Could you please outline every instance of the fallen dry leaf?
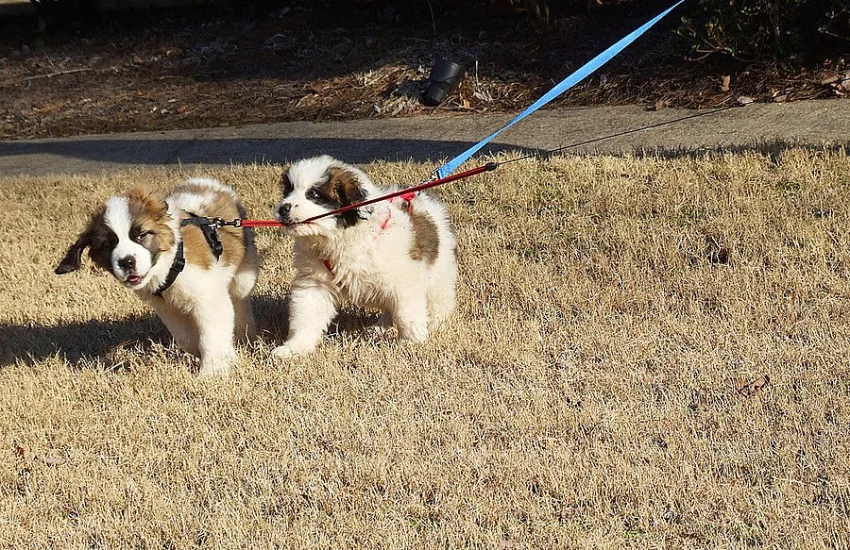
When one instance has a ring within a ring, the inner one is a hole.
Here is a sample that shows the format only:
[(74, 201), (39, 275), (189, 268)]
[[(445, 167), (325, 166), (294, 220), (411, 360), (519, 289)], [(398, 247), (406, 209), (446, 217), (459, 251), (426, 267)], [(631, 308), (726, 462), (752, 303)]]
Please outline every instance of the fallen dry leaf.
[(721, 91), (726, 92), (730, 91), (730, 87), (731, 77), (728, 75), (724, 75), (721, 79)]
[(820, 82), (820, 83), (824, 85), (828, 85), (839, 81), (841, 77), (838, 72), (834, 72), (825, 73)]
[(753, 381), (741, 384), (737, 389), (739, 393), (745, 396), (750, 396), (764, 389), (769, 384), (770, 380), (768, 375), (764, 375)]

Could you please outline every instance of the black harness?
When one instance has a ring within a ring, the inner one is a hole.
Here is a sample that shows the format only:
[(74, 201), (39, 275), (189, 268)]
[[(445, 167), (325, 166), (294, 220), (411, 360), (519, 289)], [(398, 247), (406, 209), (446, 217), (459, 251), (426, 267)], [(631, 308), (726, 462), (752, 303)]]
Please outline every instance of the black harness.
[[(188, 225), (194, 225), (200, 228), (217, 262), (223, 251), (223, 247), (218, 232), (220, 224), (217, 218), (213, 218), (201, 217), (188, 211), (189, 217), (181, 221), (181, 227)], [(159, 297), (173, 284), (185, 266), (185, 260), (182, 239), (178, 244), (174, 260), (165, 280), (152, 294)]]
[(181, 273), (185, 266), (185, 260), (183, 252), (183, 243), (182, 240), (178, 244), (174, 260), (165, 281), (154, 291), (151, 293), (155, 296), (161, 297), (163, 292), (169, 288), (174, 282), (179, 274)]

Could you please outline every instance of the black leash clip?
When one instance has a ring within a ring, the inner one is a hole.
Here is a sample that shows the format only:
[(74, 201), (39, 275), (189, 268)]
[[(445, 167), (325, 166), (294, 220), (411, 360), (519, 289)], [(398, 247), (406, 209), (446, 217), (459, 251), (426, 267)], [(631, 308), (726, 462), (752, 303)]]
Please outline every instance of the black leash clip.
[(242, 227), (242, 218), (236, 218), (231, 221), (226, 221), (222, 218), (214, 218), (214, 221), (220, 226), (231, 226), (237, 228)]

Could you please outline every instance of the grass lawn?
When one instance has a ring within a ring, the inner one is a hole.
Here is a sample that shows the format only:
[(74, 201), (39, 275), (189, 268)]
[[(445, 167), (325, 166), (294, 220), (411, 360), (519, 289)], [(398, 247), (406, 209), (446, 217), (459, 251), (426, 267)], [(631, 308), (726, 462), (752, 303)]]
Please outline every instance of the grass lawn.
[[(363, 312), (346, 310), (316, 354), (288, 363), (274, 363), (269, 352), (286, 336), (286, 297), (292, 273), (290, 240), (272, 229), (257, 230), (263, 268), (254, 299), (262, 340), (242, 354), (229, 378), (201, 379), (150, 310), (87, 260), (81, 272), (57, 277), (52, 271), (98, 202), (137, 183), (167, 190), (189, 174), (213, 175), (236, 188), (253, 217), (267, 217), (278, 198), (278, 167), (251, 165), (205, 171), (134, 171), (106, 177), (0, 178), (0, 547), (29, 548), (705, 548), (774, 547), (847, 548), (850, 538), (850, 160), (844, 152), (791, 150), (778, 155), (738, 154), (673, 158), (567, 157), (515, 163), (436, 191), (450, 204), (460, 243), (459, 306), (454, 317), (423, 346), (401, 346), (362, 327)], [(434, 166), (378, 163), (364, 167), (378, 183), (420, 181)]]

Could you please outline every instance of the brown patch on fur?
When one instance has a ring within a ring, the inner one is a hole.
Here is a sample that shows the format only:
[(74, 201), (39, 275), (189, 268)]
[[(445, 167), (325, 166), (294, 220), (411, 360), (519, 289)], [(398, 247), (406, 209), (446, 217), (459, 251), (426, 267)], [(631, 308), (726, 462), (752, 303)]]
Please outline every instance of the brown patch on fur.
[[(168, 206), (164, 198), (158, 193), (142, 188), (134, 188), (127, 192), (128, 208), (132, 222), (129, 237), (143, 246), (150, 252), (154, 263), (160, 253), (170, 250), (175, 244), (174, 234), (168, 223), (170, 219), (168, 212)], [(144, 238), (138, 241), (137, 237), (141, 234), (147, 234)]]
[[(218, 191), (209, 187), (195, 184), (185, 184), (176, 188), (174, 192), (189, 192), (205, 197), (201, 210), (191, 213), (205, 217), (220, 217), (228, 221), (237, 218), (244, 218), (246, 212), (239, 202), (235, 200), (231, 194), (225, 191)], [(184, 246), (184, 253), (187, 263), (208, 269), (216, 262), (215, 257), (200, 228), (193, 225), (182, 226), (182, 231)], [(223, 248), (222, 254), (218, 262), (224, 265), (240, 265), (244, 257), (249, 237), (249, 230), (227, 226), (220, 228), (218, 232)], [(182, 219), (190, 217), (187, 212)]]
[(438, 254), (440, 240), (437, 226), (433, 219), (426, 213), (419, 213), (414, 208), (411, 217), (413, 232), (413, 241), (408, 255), (414, 260), (423, 260), (429, 265), (434, 263)]
[(128, 200), (128, 207), (131, 219), (136, 220), (142, 217), (150, 218), (158, 222), (167, 217), (167, 205), (164, 198), (155, 192), (145, 188), (138, 187), (129, 190), (125, 195)]
[(320, 187), (320, 191), (328, 197), (343, 206), (362, 200), (363, 193), (360, 187), (360, 183), (356, 175), (343, 168), (333, 167), (328, 170), (328, 180), (324, 185)]
[[(355, 174), (343, 168), (332, 167), (327, 170), (327, 179), (324, 183), (314, 186), (314, 190), (318, 193), (319, 197), (315, 202), (330, 209), (334, 209), (356, 203), (364, 199), (365, 195), (361, 187), (360, 181)], [(344, 227), (351, 227), (359, 221), (359, 213), (353, 210), (339, 215), (338, 219)]]
[[(184, 248), (184, 256), (188, 264), (195, 265), (205, 269), (209, 269), (215, 260), (214, 256), (200, 228), (196, 226), (189, 225), (182, 228)], [(222, 257), (224, 257), (228, 249), (224, 244), (224, 239), (222, 239), (222, 244), (223, 248)]]

